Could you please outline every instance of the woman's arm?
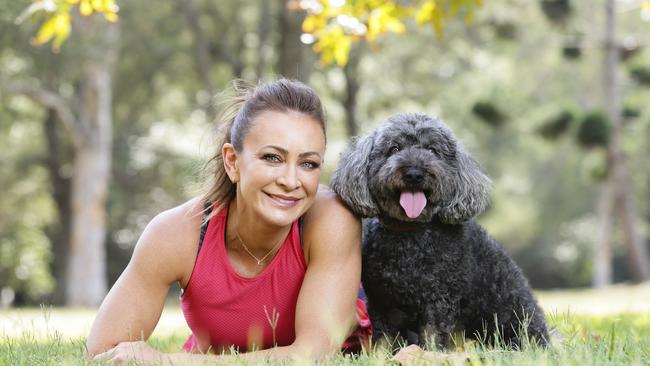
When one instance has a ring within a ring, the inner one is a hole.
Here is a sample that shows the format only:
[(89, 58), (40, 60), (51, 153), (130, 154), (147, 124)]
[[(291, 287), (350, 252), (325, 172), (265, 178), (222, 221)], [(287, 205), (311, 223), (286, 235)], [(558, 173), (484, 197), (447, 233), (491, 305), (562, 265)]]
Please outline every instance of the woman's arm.
[(128, 265), (111, 289), (101, 305), (87, 339), (86, 347), (89, 356), (95, 356), (125, 341), (147, 340), (153, 331), (160, 317), (170, 285), (187, 277), (192, 268), (200, 229), (201, 215), (195, 207), (195, 202), (192, 201), (160, 214), (149, 223), (138, 242)]
[(305, 354), (312, 358), (332, 353), (338, 350), (357, 324), (356, 315), (356, 302), (359, 289), (361, 272), (361, 221), (340, 200), (336, 194), (326, 189), (321, 189), (314, 205), (305, 216), (303, 227), (305, 255), (308, 267), (301, 289), (296, 310), (296, 340), (294, 344)]
[(349, 211), (333, 192), (326, 190), (320, 190), (315, 203), (304, 217), (303, 226), (303, 246), (308, 266), (297, 303), (296, 314), (296, 339), (292, 345), (241, 354), (237, 356), (177, 353), (173, 354), (162, 354), (154, 350), (143, 342), (126, 342), (98, 357), (112, 359), (116, 363), (124, 362), (128, 359), (178, 365), (185, 364), (197, 365), (221, 363), (230, 363), (237, 359), (251, 361), (270, 359), (285, 359), (289, 358), (310, 360), (328, 355), (339, 350), (345, 339), (351, 332), (356, 324), (356, 300), (360, 282), (361, 264), (360, 252), (361, 230), (360, 220)]

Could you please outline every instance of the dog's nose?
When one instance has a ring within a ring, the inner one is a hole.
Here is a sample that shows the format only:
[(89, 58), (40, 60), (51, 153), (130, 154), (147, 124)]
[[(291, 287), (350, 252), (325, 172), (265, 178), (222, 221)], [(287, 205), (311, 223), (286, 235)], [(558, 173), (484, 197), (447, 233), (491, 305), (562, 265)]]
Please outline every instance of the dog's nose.
[(423, 172), (420, 168), (416, 167), (408, 167), (404, 174), (404, 179), (407, 184), (417, 184), (421, 183), (424, 177), (424, 173)]

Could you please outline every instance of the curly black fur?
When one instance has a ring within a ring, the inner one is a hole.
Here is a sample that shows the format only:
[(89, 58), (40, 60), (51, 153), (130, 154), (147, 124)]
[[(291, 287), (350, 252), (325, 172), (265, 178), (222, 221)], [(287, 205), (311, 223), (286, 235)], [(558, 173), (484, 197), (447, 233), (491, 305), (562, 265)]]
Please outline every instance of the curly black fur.
[[(453, 332), (461, 330), (468, 336), (494, 343), (496, 336), (507, 344), (519, 347), (524, 335), (544, 346), (549, 339), (544, 314), (536, 302), (522, 272), (501, 246), (471, 219), (484, 210), (488, 202), (489, 181), (473, 158), (465, 152), (448, 127), (441, 121), (422, 114), (399, 114), (390, 118), (374, 132), (355, 141), (343, 155), (331, 183), (332, 189), (361, 217), (374, 217), (364, 222), (362, 281), (368, 298), (368, 307), (374, 330), (373, 339), (378, 340), (384, 336), (391, 340), (403, 337), (408, 342), (424, 345), (431, 336), (439, 346), (448, 345)], [(401, 191), (422, 191), (426, 197), (426, 206), (417, 218), (409, 218), (399, 204)]]

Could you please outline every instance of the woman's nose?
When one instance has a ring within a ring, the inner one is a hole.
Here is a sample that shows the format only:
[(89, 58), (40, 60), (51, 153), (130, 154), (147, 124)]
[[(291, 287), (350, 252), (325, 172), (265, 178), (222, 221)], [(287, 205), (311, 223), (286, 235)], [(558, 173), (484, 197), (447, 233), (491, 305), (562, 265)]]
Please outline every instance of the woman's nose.
[(297, 174), (297, 169), (291, 166), (287, 166), (280, 175), (277, 180), (278, 184), (282, 186), (286, 187), (287, 190), (294, 190), (298, 188), (301, 184)]

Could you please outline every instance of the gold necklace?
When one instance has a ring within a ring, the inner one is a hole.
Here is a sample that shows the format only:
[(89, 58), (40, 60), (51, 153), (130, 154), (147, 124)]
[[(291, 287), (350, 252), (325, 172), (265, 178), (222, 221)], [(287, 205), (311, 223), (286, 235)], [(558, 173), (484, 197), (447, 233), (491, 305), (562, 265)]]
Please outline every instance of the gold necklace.
[(257, 261), (257, 266), (261, 266), (268, 256), (272, 253), (278, 248), (280, 244), (284, 242), (284, 239), (282, 239), (275, 244), (273, 248), (271, 248), (268, 253), (261, 258), (261, 259), (256, 257), (248, 248), (240, 236), (237, 229), (236, 228), (235, 233), (237, 238), (244, 250), (253, 258)]

